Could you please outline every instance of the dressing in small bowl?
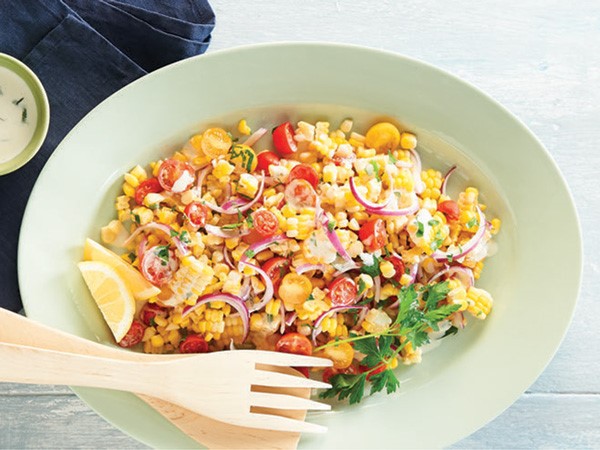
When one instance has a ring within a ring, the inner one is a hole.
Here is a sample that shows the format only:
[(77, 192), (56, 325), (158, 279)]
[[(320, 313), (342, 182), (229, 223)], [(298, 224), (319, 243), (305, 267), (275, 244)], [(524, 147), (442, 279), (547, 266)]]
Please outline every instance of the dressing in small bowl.
[(0, 175), (12, 172), (25, 164), (37, 153), (45, 138), (49, 123), (49, 104), (44, 88), (35, 74), (25, 65), (13, 57), (0, 53)]

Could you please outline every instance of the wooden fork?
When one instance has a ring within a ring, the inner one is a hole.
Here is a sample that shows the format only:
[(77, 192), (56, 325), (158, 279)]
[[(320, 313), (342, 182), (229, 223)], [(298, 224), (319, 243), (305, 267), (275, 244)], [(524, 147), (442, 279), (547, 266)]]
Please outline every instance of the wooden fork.
[[(159, 398), (221, 421), (244, 427), (296, 432), (325, 432), (325, 427), (266, 412), (262, 408), (293, 410), (329, 410), (329, 405), (304, 398), (265, 391), (259, 387), (319, 388), (330, 387), (325, 383), (263, 369), (265, 365), (280, 366), (303, 366), (326, 367), (332, 365), (329, 360), (307, 356), (254, 350), (239, 350), (228, 352), (218, 352), (162, 361), (138, 362), (75, 354), (11, 344), (0, 343), (0, 381), (41, 384), (62, 384), (105, 388), (133, 392)], [(259, 413), (250, 409), (261, 408)]]
[[(300, 437), (300, 433), (241, 427), (218, 421), (204, 415), (200, 415), (171, 403), (156, 398), (140, 395), (141, 399), (147, 403), (183, 432), (199, 443), (211, 449), (247, 449), (280, 450), (296, 448)], [(71, 353), (88, 354), (126, 360), (145, 361), (167, 358), (187, 357), (187, 355), (153, 355), (130, 351), (111, 346), (105, 345), (52, 328), (22, 316), (0, 308), (0, 342), (18, 344), (47, 349), (65, 351)], [(307, 398), (312, 390), (305, 388), (270, 388), (274, 390)], [(307, 411), (298, 410), (278, 411), (278, 413), (299, 420), (304, 420)], [(278, 367), (270, 366), (268, 370), (275, 370), (292, 375), (301, 376), (293, 369), (286, 367)]]

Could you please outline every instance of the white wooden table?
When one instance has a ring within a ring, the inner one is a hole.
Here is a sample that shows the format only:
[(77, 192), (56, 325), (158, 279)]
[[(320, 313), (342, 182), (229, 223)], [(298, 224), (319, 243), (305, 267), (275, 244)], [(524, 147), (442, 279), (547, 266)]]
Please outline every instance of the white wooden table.
[[(600, 301), (600, 196), (597, 175), (600, 165), (600, 2), (581, 0), (566, 2), (562, 0), (448, 1), (334, 0), (243, 1), (211, 0), (219, 19), (210, 51), (251, 43), (291, 40), (315, 40), (351, 43), (391, 50), (432, 63), (463, 78), (484, 90), (520, 117), (541, 139), (558, 163), (573, 192), (582, 224), (585, 249), (584, 277), (580, 298), (571, 328), (557, 355), (537, 382), (509, 409), (484, 428), (455, 445), (456, 448), (600, 448)], [(95, 414), (68, 389), (3, 384), (0, 388), (0, 448), (143, 448), (141, 444), (117, 430)], [(539, 199), (551, 206), (551, 199)]]

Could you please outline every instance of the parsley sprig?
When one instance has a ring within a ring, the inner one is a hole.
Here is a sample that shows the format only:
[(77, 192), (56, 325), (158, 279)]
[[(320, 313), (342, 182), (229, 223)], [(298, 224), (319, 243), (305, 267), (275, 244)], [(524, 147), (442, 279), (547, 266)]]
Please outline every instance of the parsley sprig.
[(393, 361), (409, 343), (415, 349), (429, 342), (428, 329), (439, 331), (438, 323), (457, 310), (459, 305), (441, 303), (450, 292), (449, 283), (446, 281), (422, 287), (418, 293), (414, 286), (402, 287), (399, 294), (399, 303), (398, 314), (389, 327), (381, 333), (360, 335), (351, 333), (347, 339), (339, 339), (316, 348), (315, 351), (344, 342), (352, 343), (355, 350), (366, 355), (361, 362), (363, 372), (359, 374), (335, 374), (330, 380), (332, 387), (320, 394), (323, 399), (337, 397), (340, 401), (348, 398), (350, 404), (361, 402), (364, 395), (366, 384), (370, 383), (370, 395), (385, 389), (387, 393), (395, 392), (400, 383), (391, 367)]

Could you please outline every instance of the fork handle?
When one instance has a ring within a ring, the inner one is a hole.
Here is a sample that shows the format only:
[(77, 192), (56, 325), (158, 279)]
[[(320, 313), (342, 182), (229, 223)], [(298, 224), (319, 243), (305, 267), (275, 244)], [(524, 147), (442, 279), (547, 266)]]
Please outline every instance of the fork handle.
[(12, 344), (0, 343), (0, 381), (33, 384), (55, 384), (104, 388), (150, 394), (153, 386), (147, 375), (149, 369), (147, 364), (89, 356), (30, 347)]

